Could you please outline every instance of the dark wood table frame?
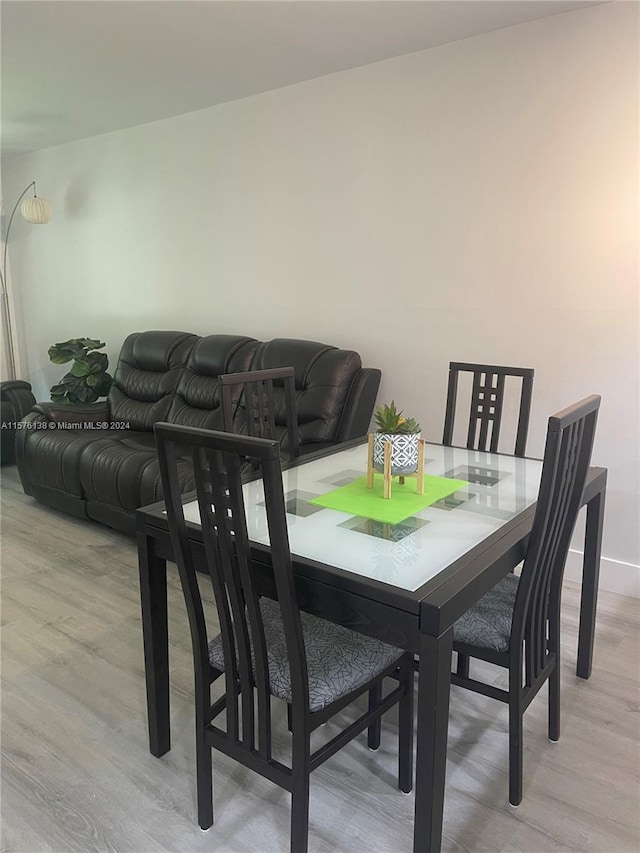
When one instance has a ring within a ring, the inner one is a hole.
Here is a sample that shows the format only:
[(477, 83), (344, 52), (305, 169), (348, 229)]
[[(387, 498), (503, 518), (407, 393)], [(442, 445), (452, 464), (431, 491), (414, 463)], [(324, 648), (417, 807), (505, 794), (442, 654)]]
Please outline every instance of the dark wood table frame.
[[(419, 654), (419, 681), (417, 711), (417, 744), (415, 796), (414, 853), (437, 853), (441, 848), (445, 786), (453, 623), (503, 576), (522, 561), (535, 510), (532, 505), (416, 591), (411, 592), (308, 560), (296, 560), (294, 567), (300, 606), (305, 610)], [(159, 758), (170, 749), (169, 677), (166, 561), (173, 561), (173, 555), (162, 503), (138, 511), (138, 541), (140, 581), (150, 752)], [(607, 469), (590, 468), (582, 502), (587, 507), (577, 662), (577, 676), (587, 679), (591, 676)], [(256, 546), (254, 569), (258, 577), (262, 571), (268, 593), (268, 549)], [(192, 525), (193, 541), (202, 543), (199, 526)]]

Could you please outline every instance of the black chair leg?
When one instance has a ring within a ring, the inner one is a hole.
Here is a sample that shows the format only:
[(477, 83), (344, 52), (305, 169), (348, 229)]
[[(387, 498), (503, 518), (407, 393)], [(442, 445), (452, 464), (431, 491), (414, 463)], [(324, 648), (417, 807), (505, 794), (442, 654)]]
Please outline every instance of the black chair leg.
[(555, 663), (549, 677), (548, 688), (548, 736), (551, 741), (558, 742), (560, 735), (560, 684), (561, 680), (560, 665), (560, 601), (549, 616), (549, 652), (555, 656)]
[(509, 704), (509, 801), (513, 806), (517, 806), (521, 803), (523, 795), (523, 711), (520, 703), (512, 698)]
[(198, 821), (200, 828), (204, 830), (209, 829), (213, 823), (213, 797), (212, 774), (212, 749), (205, 741), (202, 727), (198, 725), (196, 735), (196, 761)]
[(549, 701), (548, 737), (552, 741), (558, 741), (560, 736), (560, 668), (557, 662), (554, 668), (550, 675), (548, 683)]
[(398, 785), (400, 790), (406, 793), (410, 793), (413, 785), (413, 731), (414, 721), (413, 717), (414, 689), (414, 660), (410, 658), (400, 671), (401, 679), (405, 686), (405, 692), (400, 700), (398, 713), (399, 717), (399, 743), (398, 747), (399, 759)]
[(290, 853), (307, 853), (308, 849), (309, 798), (309, 772), (299, 777), (294, 783), (292, 794), (291, 809), (291, 846)]
[(470, 656), (468, 655), (457, 652), (457, 674), (459, 677), (468, 679), (470, 670)]
[[(381, 717), (379, 717), (368, 727), (368, 749), (375, 750), (379, 748), (381, 740)], [(368, 706), (370, 711), (381, 702), (382, 696), (382, 686), (380, 682), (369, 690), (369, 704)]]

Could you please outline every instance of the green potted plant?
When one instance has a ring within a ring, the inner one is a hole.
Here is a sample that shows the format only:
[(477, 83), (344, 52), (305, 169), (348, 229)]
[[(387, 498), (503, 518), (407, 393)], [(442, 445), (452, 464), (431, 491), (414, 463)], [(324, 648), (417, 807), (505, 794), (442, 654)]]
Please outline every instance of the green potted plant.
[(391, 441), (391, 476), (410, 474), (415, 472), (418, 467), (418, 452), (421, 428), (419, 423), (413, 418), (404, 416), (403, 411), (398, 411), (393, 399), (390, 404), (379, 406), (374, 413), (374, 421), (377, 428), (374, 433), (373, 454), (373, 463), (376, 470), (384, 472), (384, 454), (386, 442)]
[(108, 355), (97, 351), (105, 346), (105, 343), (98, 340), (86, 338), (77, 338), (52, 345), (48, 351), (49, 359), (56, 364), (74, 362), (71, 368), (58, 383), (50, 388), (51, 401), (58, 403), (93, 403), (109, 392), (113, 379), (107, 371), (108, 365)]

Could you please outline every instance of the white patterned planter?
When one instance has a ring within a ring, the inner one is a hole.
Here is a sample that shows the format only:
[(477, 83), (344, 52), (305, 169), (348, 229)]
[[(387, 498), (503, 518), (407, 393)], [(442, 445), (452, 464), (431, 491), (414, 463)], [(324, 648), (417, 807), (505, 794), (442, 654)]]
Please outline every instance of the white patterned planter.
[(377, 471), (384, 473), (384, 457), (385, 443), (391, 440), (391, 476), (415, 473), (418, 466), (418, 451), (420, 434), (389, 434), (374, 432), (373, 463)]

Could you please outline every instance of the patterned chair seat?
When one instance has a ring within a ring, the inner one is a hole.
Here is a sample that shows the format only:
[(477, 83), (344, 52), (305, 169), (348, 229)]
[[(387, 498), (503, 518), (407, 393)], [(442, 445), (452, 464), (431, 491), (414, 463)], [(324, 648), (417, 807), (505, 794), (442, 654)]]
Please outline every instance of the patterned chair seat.
[(519, 580), (517, 576), (510, 574), (501, 580), (454, 624), (454, 641), (500, 652), (508, 652), (510, 645), (510, 638), (513, 612)]
[[(401, 658), (403, 652), (399, 649), (341, 626), (336, 625), (307, 613), (300, 612), (307, 661), (309, 688), (309, 702), (311, 712), (317, 711), (370, 681)], [(260, 604), (263, 619), (269, 671), (270, 691), (272, 695), (289, 702), (292, 698), (290, 673), (283, 627), (278, 603), (262, 597)], [(218, 635), (209, 642), (209, 660), (211, 665), (221, 671), (225, 671), (221, 636)]]

